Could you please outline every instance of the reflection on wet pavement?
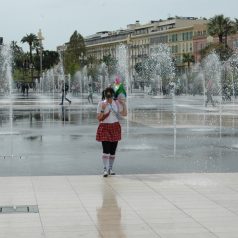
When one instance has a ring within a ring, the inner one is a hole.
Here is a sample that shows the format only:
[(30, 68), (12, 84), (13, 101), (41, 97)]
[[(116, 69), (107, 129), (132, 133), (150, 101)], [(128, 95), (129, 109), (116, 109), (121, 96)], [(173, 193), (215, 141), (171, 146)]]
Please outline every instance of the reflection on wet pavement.
[(102, 189), (103, 193), (103, 199), (101, 207), (97, 209), (97, 224), (100, 231), (103, 235), (103, 237), (107, 238), (116, 237), (124, 238), (128, 237), (124, 234), (121, 223), (121, 208), (118, 206), (117, 199), (115, 192), (108, 186), (104, 184)]

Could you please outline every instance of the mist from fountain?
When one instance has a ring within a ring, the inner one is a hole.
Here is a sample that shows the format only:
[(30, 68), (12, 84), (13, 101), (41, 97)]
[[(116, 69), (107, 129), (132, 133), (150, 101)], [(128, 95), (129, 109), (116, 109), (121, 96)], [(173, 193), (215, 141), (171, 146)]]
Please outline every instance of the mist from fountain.
[(6, 157), (11, 157), (11, 158), (15, 157), (13, 151), (14, 146), (13, 145), (13, 137), (15, 133), (13, 131), (13, 101), (14, 97), (13, 92), (13, 86), (12, 67), (13, 61), (12, 50), (10, 46), (8, 45), (2, 45), (0, 49), (0, 59), (1, 63), (0, 65), (1, 85), (1, 89), (5, 100), (6, 96), (9, 101), (9, 132), (6, 133), (10, 135), (10, 145), (9, 154), (3, 156)]
[(202, 68), (204, 75), (204, 79), (206, 83), (206, 89), (208, 90), (207, 86), (208, 87), (207, 83), (210, 81), (212, 85), (212, 88), (215, 94), (218, 95), (219, 103), (221, 103), (222, 97), (222, 90), (221, 81), (222, 69), (222, 65), (218, 55), (214, 52), (213, 52), (207, 56), (202, 62)]
[[(207, 99), (205, 105), (207, 105), (209, 98), (209, 94), (216, 95), (217, 102), (219, 109), (219, 118), (220, 124), (219, 128), (220, 134), (220, 138), (221, 140), (222, 132), (222, 85), (221, 81), (222, 71), (222, 65), (219, 57), (215, 52), (211, 52), (202, 62), (202, 68), (204, 75), (204, 80), (206, 89)], [(215, 102), (213, 103), (214, 105), (212, 106), (215, 106)]]
[[(130, 93), (130, 89), (131, 83), (130, 85), (129, 70), (129, 57), (127, 45), (121, 44), (116, 48), (116, 58), (117, 62), (116, 69), (116, 73), (119, 77), (121, 79), (121, 83), (123, 83), (126, 89), (127, 96), (126, 103), (128, 114), (130, 113), (130, 105), (129, 101)], [(127, 136), (129, 133), (129, 116), (127, 116), (126, 122), (127, 132)], [(112, 82), (114, 82), (116, 77), (114, 75)]]
[(104, 89), (111, 83), (109, 79), (108, 67), (107, 66), (103, 61), (99, 66), (99, 74), (100, 88), (100, 92), (104, 91), (102, 90)]
[(127, 45), (121, 44), (116, 48), (116, 57), (117, 63), (116, 68), (116, 72), (120, 77), (124, 83), (124, 84), (126, 88), (127, 95), (131, 94), (130, 93), (130, 86), (129, 69), (129, 62), (128, 47), (126, 46)]
[(227, 73), (228, 71), (230, 80), (229, 79), (230, 84), (228, 84), (228, 88), (232, 88), (233, 103), (236, 96), (236, 90), (238, 87), (238, 80), (237, 82), (238, 74), (238, 51), (237, 51), (232, 54), (232, 55), (227, 61), (225, 65), (226, 69), (226, 71)]
[[(151, 54), (150, 59), (152, 62), (153, 72), (152, 70), (155, 79), (160, 79), (162, 80), (162, 87), (164, 87), (163, 82), (167, 82), (170, 86), (171, 92), (171, 94), (174, 94), (176, 85), (175, 82), (175, 68), (173, 60), (169, 46), (165, 44), (160, 44), (155, 48), (154, 48)], [(160, 82), (157, 82), (158, 86)]]
[(78, 93), (80, 93), (80, 98), (82, 95), (82, 75), (81, 71), (77, 71), (73, 77), (72, 79), (71, 88), (73, 92), (74, 95), (77, 96), (78, 96)]
[(150, 70), (154, 76), (155, 80), (162, 80), (157, 82), (157, 85), (161, 84), (163, 89), (164, 85), (162, 83), (167, 82), (169, 86), (170, 94), (172, 96), (173, 120), (173, 125), (174, 143), (173, 157), (176, 158), (177, 144), (177, 120), (176, 103), (175, 92), (176, 88), (175, 75), (175, 69), (174, 62), (172, 57), (170, 48), (165, 44), (159, 44), (158, 47), (154, 48), (150, 57), (150, 61), (152, 62), (153, 71)]
[(11, 100), (13, 93), (13, 87), (12, 68), (12, 51), (9, 45), (2, 45), (0, 49), (0, 76), (1, 92), (6, 98), (6, 94)]
[[(238, 51), (235, 51), (232, 55), (227, 61), (224, 66), (225, 67), (225, 71), (228, 73), (229, 81), (227, 82), (231, 83), (227, 85), (228, 90), (231, 89), (232, 89), (232, 104), (234, 109), (235, 107), (235, 101), (237, 93), (238, 85)], [(234, 134), (235, 132), (235, 116), (233, 113), (232, 128)]]

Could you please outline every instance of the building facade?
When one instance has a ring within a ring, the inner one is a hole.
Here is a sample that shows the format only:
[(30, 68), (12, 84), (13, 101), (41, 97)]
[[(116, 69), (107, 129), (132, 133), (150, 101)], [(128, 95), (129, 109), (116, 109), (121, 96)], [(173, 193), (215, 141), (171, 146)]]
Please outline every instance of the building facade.
[[(125, 44), (128, 48), (129, 62), (129, 69), (131, 76), (135, 75), (135, 65), (151, 55), (154, 49), (161, 43), (167, 44), (170, 47), (174, 60), (177, 69), (181, 69), (183, 71), (187, 64), (183, 62), (183, 54), (185, 53), (193, 55), (196, 63), (201, 61), (201, 50), (212, 43), (218, 42), (218, 38), (209, 36), (207, 32), (207, 26), (208, 20), (204, 19), (199, 19), (192, 17), (177, 17), (173, 18), (169, 18), (166, 20), (151, 21), (146, 24), (141, 24), (138, 20), (133, 24), (129, 24), (126, 29), (123, 29), (115, 31), (103, 31), (87, 37), (85, 39), (85, 43), (88, 57), (89, 55), (99, 60), (104, 58), (102, 57), (109, 54), (116, 59), (116, 48), (121, 44)], [(227, 41), (229, 47), (233, 49), (238, 47), (238, 34), (234, 35), (228, 36)]]
[[(123, 44), (127, 45), (129, 57), (129, 66), (132, 73), (136, 64), (142, 61), (144, 58), (149, 57), (154, 48), (159, 44), (162, 43), (168, 44), (171, 49), (177, 67), (183, 66), (183, 54), (186, 53), (194, 54), (194, 51), (197, 49), (200, 38), (197, 38), (197, 41), (194, 41), (194, 37), (200, 36), (207, 37), (207, 20), (199, 19), (191, 17), (178, 17), (176, 18), (169, 18), (166, 20), (152, 21), (146, 24), (142, 24), (138, 21), (133, 24), (128, 25), (126, 29), (113, 32), (108, 31), (100, 32), (85, 38), (85, 42), (87, 51), (87, 55), (90, 55), (98, 59), (102, 59), (104, 55), (111, 55), (112, 57), (116, 57), (116, 49), (118, 45)], [(200, 60), (198, 56), (196, 60)]]

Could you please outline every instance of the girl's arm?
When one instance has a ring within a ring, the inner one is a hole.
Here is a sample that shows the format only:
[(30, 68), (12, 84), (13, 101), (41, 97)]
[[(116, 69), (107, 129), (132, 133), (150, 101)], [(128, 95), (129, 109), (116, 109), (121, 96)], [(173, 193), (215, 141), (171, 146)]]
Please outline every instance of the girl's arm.
[(98, 113), (97, 114), (97, 120), (100, 121), (101, 121), (101, 120), (103, 117), (104, 113), (102, 112)]
[(101, 111), (98, 113), (97, 114), (97, 118), (100, 122), (101, 120), (104, 116), (104, 112), (107, 105), (106, 103), (103, 103), (101, 107)]

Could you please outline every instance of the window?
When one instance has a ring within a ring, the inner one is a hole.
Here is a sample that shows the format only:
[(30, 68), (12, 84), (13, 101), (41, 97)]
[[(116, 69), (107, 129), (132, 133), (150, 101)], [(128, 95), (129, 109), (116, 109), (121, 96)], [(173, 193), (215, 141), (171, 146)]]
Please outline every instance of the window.
[(182, 38), (184, 42), (185, 41), (192, 40), (193, 36), (193, 32), (186, 32), (182, 34)]
[(180, 64), (181, 62), (181, 57), (180, 56), (176, 56), (176, 64)]
[(178, 41), (182, 41), (182, 34), (180, 34), (182, 33), (178, 34)]
[(182, 38), (184, 42), (186, 39), (186, 33), (182, 33)]
[(172, 37), (172, 42), (176, 42), (177, 40), (177, 34), (173, 34)]

